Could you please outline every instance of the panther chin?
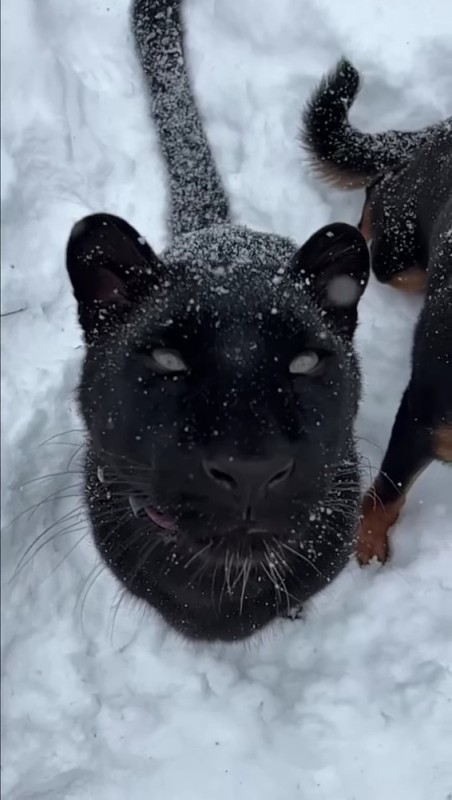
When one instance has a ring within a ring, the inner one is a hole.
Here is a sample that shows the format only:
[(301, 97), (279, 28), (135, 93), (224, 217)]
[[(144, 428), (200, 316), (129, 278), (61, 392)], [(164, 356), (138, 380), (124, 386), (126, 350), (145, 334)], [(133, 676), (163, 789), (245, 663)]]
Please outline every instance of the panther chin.
[(200, 536), (198, 525), (195, 532), (192, 531), (193, 523), (185, 525), (182, 518), (178, 519), (143, 499), (130, 495), (129, 502), (133, 515), (139, 519), (149, 519), (155, 533), (161, 536), (162, 541), (174, 544), (194, 559), (199, 558), (215, 567), (223, 565), (227, 562), (236, 567), (248, 562), (254, 565), (265, 563), (276, 568), (278, 564), (283, 567), (286, 563), (284, 552), (293, 554), (302, 549), (300, 540), (293, 537), (277, 535), (270, 527), (253, 523), (243, 523), (210, 531), (203, 530)]

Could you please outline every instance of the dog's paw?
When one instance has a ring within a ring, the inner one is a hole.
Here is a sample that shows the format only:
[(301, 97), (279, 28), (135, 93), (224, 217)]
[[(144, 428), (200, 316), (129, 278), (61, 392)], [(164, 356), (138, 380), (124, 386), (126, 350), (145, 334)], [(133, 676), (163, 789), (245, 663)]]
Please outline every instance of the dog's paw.
[(358, 536), (356, 555), (358, 562), (363, 566), (375, 559), (384, 564), (387, 560), (389, 555), (389, 546), (388, 533), (390, 528), (397, 520), (405, 501), (404, 495), (399, 497), (395, 502), (385, 505), (380, 502), (373, 491), (365, 495), (363, 502), (362, 515)]
[(361, 566), (365, 566), (375, 559), (381, 563), (385, 563), (389, 555), (389, 545), (387, 528), (386, 530), (373, 526), (366, 520), (361, 524), (356, 551), (356, 555), (358, 562)]

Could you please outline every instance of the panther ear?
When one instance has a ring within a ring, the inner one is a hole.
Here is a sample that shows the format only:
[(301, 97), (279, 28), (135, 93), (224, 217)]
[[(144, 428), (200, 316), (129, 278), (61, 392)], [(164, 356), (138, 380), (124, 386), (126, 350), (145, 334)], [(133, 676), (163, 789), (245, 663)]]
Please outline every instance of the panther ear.
[(78, 306), (79, 320), (88, 341), (97, 335), (106, 325), (124, 320), (133, 305), (148, 296), (160, 283), (163, 273), (163, 265), (151, 248), (135, 229), (122, 219), (110, 214), (99, 213), (85, 217), (72, 227), (66, 250), (66, 265)]
[(291, 265), (290, 274), (312, 297), (342, 334), (351, 338), (355, 331), (357, 320), (357, 304), (368, 282), (370, 265), (369, 251), (364, 238), (358, 229), (345, 223), (335, 223), (323, 227), (309, 238), (296, 254)]

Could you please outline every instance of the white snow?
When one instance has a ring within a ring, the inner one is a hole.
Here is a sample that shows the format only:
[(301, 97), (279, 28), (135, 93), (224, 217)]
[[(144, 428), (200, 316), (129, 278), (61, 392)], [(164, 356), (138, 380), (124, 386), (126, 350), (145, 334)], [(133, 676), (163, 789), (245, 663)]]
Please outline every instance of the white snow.
[[(118, 607), (118, 587), (96, 559), (83, 516), (80, 488), (81, 427), (73, 399), (82, 353), (74, 305), (64, 267), (64, 247), (71, 225), (87, 212), (106, 210), (125, 216), (159, 250), (165, 242), (165, 177), (138, 77), (127, 20), (128, 0), (4, 0), (2, 7), (2, 256), (3, 401), (3, 798), (9, 800), (349, 800), (450, 800), (452, 793), (452, 480), (447, 468), (434, 464), (416, 484), (393, 536), (393, 558), (386, 567), (361, 570), (354, 564), (306, 610), (305, 620), (282, 622), (246, 646), (192, 646), (181, 641), (150, 613), (125, 598)], [(338, 219), (357, 222), (362, 196), (345, 195), (318, 184), (302, 164), (296, 137), (300, 107), (321, 74), (344, 52), (365, 72), (365, 87), (352, 117), (368, 129), (420, 126), (452, 113), (452, 15), (447, 0), (383, 2), (379, 0), (186, 0), (190, 66), (208, 134), (241, 222), (292, 236), (301, 243), (316, 227)], [(419, 303), (371, 282), (362, 305), (359, 339), (365, 374), (365, 395), (359, 422), (362, 451), (377, 469), (409, 369), (410, 338)]]

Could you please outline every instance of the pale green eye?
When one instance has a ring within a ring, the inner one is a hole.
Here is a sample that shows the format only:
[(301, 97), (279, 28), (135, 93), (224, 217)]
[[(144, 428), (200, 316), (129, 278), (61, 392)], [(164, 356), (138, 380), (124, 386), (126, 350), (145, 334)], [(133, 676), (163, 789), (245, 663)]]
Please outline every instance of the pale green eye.
[(312, 374), (317, 371), (321, 363), (318, 354), (314, 351), (305, 351), (297, 356), (290, 362), (289, 369), (289, 373), (296, 375), (307, 375)]
[(177, 351), (163, 348), (154, 348), (145, 360), (147, 365), (148, 366), (158, 372), (168, 374), (186, 372), (188, 368), (182, 357)]

